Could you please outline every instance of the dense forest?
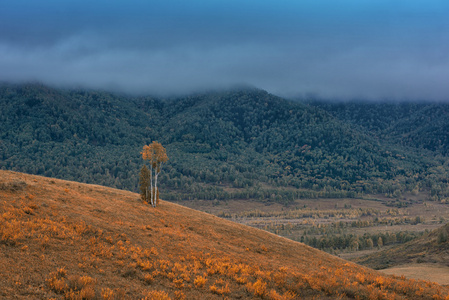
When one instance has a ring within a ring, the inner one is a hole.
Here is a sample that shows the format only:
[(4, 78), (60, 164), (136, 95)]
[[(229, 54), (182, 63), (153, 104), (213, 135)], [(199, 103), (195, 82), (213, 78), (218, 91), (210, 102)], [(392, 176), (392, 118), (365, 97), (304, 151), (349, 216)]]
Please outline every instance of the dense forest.
[(398, 198), (406, 191), (429, 190), (433, 200), (442, 200), (449, 195), (447, 180), (448, 160), (449, 105), (430, 103), (358, 103), (302, 102), (286, 100), (256, 89), (215, 92), (165, 99), (153, 97), (134, 97), (99, 91), (53, 89), (39, 84), (16, 85), (4, 84), (0, 86), (0, 168), (138, 191), (139, 171), (144, 162), (139, 154), (143, 146), (157, 140), (166, 147), (169, 159), (160, 177), (161, 196), (168, 200), (208, 199), (212, 200), (249, 199), (287, 203), (297, 198), (330, 197), (352, 197), (368, 193), (379, 193)]
[(392, 143), (408, 146), (415, 148), (431, 150), (439, 154), (449, 155), (449, 104), (445, 103), (436, 103), (414, 102), (397, 103), (343, 102), (339, 103), (312, 101), (308, 101), (309, 104), (325, 110), (342, 121), (348, 122), (376, 135), (378, 138), (387, 139)]

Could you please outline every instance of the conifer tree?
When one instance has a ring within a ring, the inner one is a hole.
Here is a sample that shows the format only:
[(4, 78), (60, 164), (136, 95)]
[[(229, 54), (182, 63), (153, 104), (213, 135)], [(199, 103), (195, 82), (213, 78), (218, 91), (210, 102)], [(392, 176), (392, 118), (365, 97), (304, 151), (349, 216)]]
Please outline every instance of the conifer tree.
[[(143, 151), (141, 153), (143, 159), (148, 161), (150, 166), (150, 201), (152, 206), (156, 207), (159, 194), (157, 186), (158, 180), (158, 176), (162, 169), (162, 165), (169, 159), (166, 153), (166, 149), (159, 143), (153, 140), (152, 144), (146, 145), (143, 147)], [(148, 186), (147, 189), (148, 192)]]

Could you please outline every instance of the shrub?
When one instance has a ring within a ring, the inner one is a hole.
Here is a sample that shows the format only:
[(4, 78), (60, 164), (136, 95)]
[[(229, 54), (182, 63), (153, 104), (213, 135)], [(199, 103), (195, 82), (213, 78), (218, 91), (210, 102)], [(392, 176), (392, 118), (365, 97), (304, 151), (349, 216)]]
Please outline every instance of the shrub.
[(154, 279), (152, 275), (147, 273), (147, 274), (144, 275), (144, 281), (148, 284), (152, 283), (153, 279)]
[(92, 286), (88, 286), (83, 288), (79, 291), (75, 291), (71, 290), (65, 293), (65, 299), (74, 300), (88, 300), (95, 299), (96, 297), (95, 291)]
[(294, 292), (288, 291), (282, 295), (278, 294), (273, 288), (268, 295), (268, 298), (271, 300), (290, 300), (297, 299), (297, 295)]
[(171, 300), (171, 299), (165, 291), (151, 291), (147, 293), (147, 296), (143, 299), (146, 300)]
[(254, 284), (250, 283), (251, 282), (247, 283), (246, 287), (248, 291), (249, 292), (254, 294), (254, 296), (262, 296), (266, 293), (266, 289), (267, 283), (266, 283), (260, 279), (258, 279)]
[(447, 242), (448, 238), (448, 236), (446, 232), (445, 231), (441, 231), (438, 236), (437, 241), (438, 244), (441, 244)]
[(51, 277), (46, 280), (47, 282), (48, 287), (56, 293), (60, 294), (64, 292), (67, 288), (68, 287), (64, 279), (58, 278), (59, 277), (55, 274), (54, 273)]
[(175, 300), (185, 300), (186, 298), (186, 296), (180, 291), (176, 291), (174, 292), (175, 294)]
[(217, 287), (215, 284), (211, 286), (210, 287), (210, 291), (215, 294), (221, 295), (230, 293), (230, 290), (227, 283), (225, 284), (227, 285), (220, 287), (222, 288)]
[(114, 291), (108, 288), (104, 289), (102, 289), (101, 295), (103, 300), (113, 300), (115, 298)]
[(26, 182), (22, 181), (12, 181), (14, 182), (4, 183), (0, 183), (0, 190), (12, 191), (13, 192), (23, 190), (27, 186)]
[(177, 289), (181, 289), (185, 287), (184, 286), (183, 279), (173, 279), (173, 283)]
[(207, 282), (207, 278), (202, 276), (197, 276), (194, 281), (194, 285), (198, 288), (202, 288), (206, 283)]

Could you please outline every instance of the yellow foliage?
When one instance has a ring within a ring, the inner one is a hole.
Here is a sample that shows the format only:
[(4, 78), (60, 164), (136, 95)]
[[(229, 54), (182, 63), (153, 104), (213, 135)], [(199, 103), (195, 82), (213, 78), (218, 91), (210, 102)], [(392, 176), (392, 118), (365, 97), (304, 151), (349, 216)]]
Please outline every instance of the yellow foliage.
[(253, 283), (248, 282), (246, 286), (248, 292), (252, 293), (256, 296), (263, 296), (266, 292), (267, 283), (260, 279), (258, 279), (255, 283), (251, 284)]
[(229, 294), (230, 293), (230, 289), (228, 285), (228, 283), (225, 283), (227, 284), (221, 287), (216, 286), (217, 282), (215, 284), (209, 287), (211, 292), (215, 294), (221, 295), (225, 294)]
[(357, 275), (356, 273), (356, 277), (357, 281), (361, 284), (364, 284), (366, 280), (366, 278), (364, 274), (358, 273)]
[(152, 263), (148, 260), (143, 261), (139, 260), (137, 263), (138, 266), (144, 271), (150, 270), (152, 267)]
[(202, 288), (206, 283), (207, 282), (207, 278), (202, 276), (197, 276), (194, 281), (194, 285), (198, 288)]
[(174, 292), (175, 294), (175, 300), (185, 300), (186, 298), (186, 296), (180, 291), (176, 291)]
[(174, 285), (177, 289), (181, 289), (185, 287), (184, 286), (183, 279), (177, 278), (179, 279), (173, 279), (173, 283)]
[(165, 291), (149, 291), (144, 299), (145, 300), (171, 300), (171, 299)]
[(96, 295), (95, 296), (95, 291), (92, 287), (88, 286), (83, 288), (79, 291), (75, 291), (71, 290), (65, 293), (65, 298), (71, 300), (88, 300), (95, 299)]
[(154, 278), (153, 277), (151, 274), (145, 274), (144, 277), (144, 281), (148, 284), (152, 283)]
[(106, 289), (102, 289), (101, 294), (102, 299), (105, 300), (113, 300), (115, 297), (114, 291), (108, 288), (104, 288)]
[(63, 293), (67, 288), (67, 284), (66, 284), (64, 279), (60, 279), (56, 277), (52, 277), (48, 279), (47, 280), (47, 284), (51, 290), (52, 290), (57, 293)]
[(290, 300), (297, 299), (297, 295), (294, 292), (288, 291), (282, 295), (278, 294), (274, 289), (271, 289), (268, 295), (268, 298), (271, 300)]

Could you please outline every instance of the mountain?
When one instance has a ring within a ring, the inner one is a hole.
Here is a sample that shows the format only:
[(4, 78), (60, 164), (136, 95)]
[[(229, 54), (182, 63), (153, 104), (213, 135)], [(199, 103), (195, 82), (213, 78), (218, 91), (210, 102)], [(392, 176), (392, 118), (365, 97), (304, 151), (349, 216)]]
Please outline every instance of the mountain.
[(393, 143), (420, 149), (430, 150), (437, 153), (445, 155), (449, 154), (449, 104), (444, 102), (440, 103), (412, 102), (395, 102), (391, 103), (385, 102), (330, 102), (310, 101), (311, 105), (325, 110), (343, 122), (348, 122), (370, 132), (379, 138), (386, 139)]
[[(59, 90), (36, 84), (22, 85), (3, 84), (0, 88), (0, 126), (0, 168), (84, 182), (94, 183), (136, 191), (139, 171), (143, 163), (139, 153), (144, 145), (156, 139), (166, 147), (169, 158), (160, 178), (162, 196), (167, 200), (204, 199), (255, 199), (261, 201), (274, 201), (286, 204), (297, 198), (332, 197), (354, 197), (361, 194), (380, 193), (398, 197), (404, 192), (418, 189), (429, 190), (436, 200), (449, 196), (449, 191), (446, 184), (448, 159), (442, 153), (426, 148), (394, 142), (394, 131), (386, 138), (387, 129), (396, 117), (404, 121), (408, 111), (419, 108), (400, 108), (384, 121), (374, 121), (374, 127), (386, 134), (375, 134), (365, 126), (354, 125), (355, 120), (343, 119), (329, 109), (282, 99), (261, 90), (251, 89), (207, 93), (169, 99), (160, 99), (152, 97), (133, 97), (96, 91), (72, 90)], [(370, 117), (385, 115), (386, 111)]]
[(249, 298), (262, 299), (405, 299), (441, 299), (449, 295), (449, 289), (429, 282), (408, 280), (404, 278), (386, 276), (371, 269), (348, 262), (297, 242), (164, 201), (156, 209), (139, 201), (139, 194), (106, 187), (0, 170), (0, 276), (0, 298), (129, 299), (235, 299)]

